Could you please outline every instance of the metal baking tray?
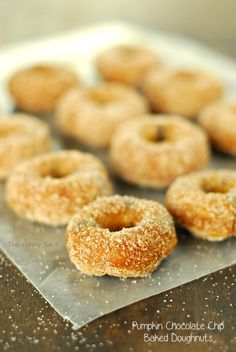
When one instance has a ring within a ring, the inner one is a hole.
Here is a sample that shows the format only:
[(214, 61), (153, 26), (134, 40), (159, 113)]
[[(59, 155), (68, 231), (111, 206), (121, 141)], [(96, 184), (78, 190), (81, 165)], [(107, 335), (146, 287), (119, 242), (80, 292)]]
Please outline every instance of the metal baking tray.
[[(190, 281), (235, 263), (236, 243), (236, 238), (232, 238), (221, 243), (212, 243), (195, 239), (183, 230), (178, 231), (178, 245), (174, 251), (157, 269), (150, 277), (138, 279), (122, 279), (110, 277), (89, 277), (77, 271), (68, 259), (65, 246), (65, 228), (53, 228), (39, 225), (18, 219), (7, 207), (4, 200), (4, 184), (0, 190), (0, 248), (39, 291), (61, 316), (71, 321), (74, 326), (78, 328), (98, 317), (137, 301), (159, 293)], [(0, 114), (12, 113), (14, 107), (7, 91), (7, 80), (14, 71), (25, 66), (40, 62), (62, 63), (69, 66), (80, 74), (88, 85), (98, 80), (94, 65), (94, 60), (98, 53), (107, 47), (119, 43), (135, 43), (144, 44), (155, 50), (169, 66), (203, 68), (216, 73), (223, 81), (226, 91), (226, 97), (236, 98), (236, 63), (229, 59), (189, 39), (175, 35), (156, 32), (122, 23), (107, 23), (81, 30), (77, 30), (41, 40), (18, 44), (1, 50), (0, 57)], [(115, 192), (164, 202), (165, 192), (135, 187), (119, 180), (112, 175)], [(227, 168), (236, 169), (236, 159), (219, 153), (214, 152), (210, 168)], [(72, 140), (59, 138), (54, 128), (53, 117), (46, 118), (52, 128), (56, 147), (89, 150)], [(106, 163), (108, 158), (106, 152), (98, 152), (92, 151)]]

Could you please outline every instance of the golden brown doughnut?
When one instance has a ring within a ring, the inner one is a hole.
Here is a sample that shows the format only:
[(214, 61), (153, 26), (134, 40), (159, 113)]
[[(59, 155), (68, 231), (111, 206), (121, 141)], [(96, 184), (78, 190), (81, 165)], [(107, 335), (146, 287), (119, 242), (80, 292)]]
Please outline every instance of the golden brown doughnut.
[(167, 193), (167, 207), (176, 222), (190, 231), (194, 236), (211, 241), (221, 241), (236, 234), (236, 171), (230, 170), (207, 170), (178, 178), (170, 187)]
[(120, 177), (129, 182), (142, 186), (146, 186), (156, 188), (162, 188), (168, 186), (177, 176), (191, 172), (204, 167), (208, 163), (209, 157), (209, 148), (206, 135), (202, 129), (180, 117), (175, 116), (155, 115), (157, 116), (150, 115), (134, 121), (122, 124), (113, 137), (110, 150), (110, 160), (112, 168)]
[(145, 73), (151, 66), (155, 64), (159, 64), (159, 59), (155, 53), (149, 49), (141, 46), (135, 45), (117, 45), (107, 50), (100, 55), (97, 60), (97, 66), (98, 70), (105, 80), (111, 81), (115, 81), (130, 85), (137, 85), (142, 79)]
[(197, 116), (201, 109), (210, 103), (217, 100), (221, 97), (223, 89), (221, 84), (217, 77), (207, 72), (196, 70), (188, 70), (164, 68), (153, 68), (148, 71), (143, 83), (143, 89), (152, 106), (155, 111), (178, 114), (189, 118), (193, 118)]
[(199, 121), (201, 125), (205, 130), (208, 134), (212, 143), (220, 150), (232, 155), (236, 156), (236, 102), (220, 102), (211, 105), (207, 107), (201, 112), (199, 117)]
[(66, 238), (67, 244), (67, 249), (71, 260), (80, 271), (89, 275), (101, 276), (106, 274), (114, 276), (129, 277), (138, 277), (146, 276), (156, 269), (158, 265), (173, 249), (176, 243), (176, 236), (172, 218), (164, 207), (156, 202), (128, 196), (99, 197), (100, 198), (86, 206), (73, 217), (68, 225)]
[(39, 154), (49, 151), (51, 146), (50, 135), (49, 129), (45, 123), (32, 116), (18, 113), (19, 114), (14, 114), (8, 118), (1, 118), (0, 121), (0, 180), (5, 179), (18, 163)]
[(14, 74), (9, 81), (9, 90), (18, 108), (24, 111), (32, 113), (52, 113), (58, 100), (66, 91), (79, 83), (78, 77), (74, 73), (67, 69), (62, 67), (50, 65), (39, 65), (31, 67), (19, 71)]
[(141, 94), (126, 86), (115, 83), (103, 83), (93, 87), (74, 89), (68, 92), (60, 101), (57, 111), (57, 119), (59, 128), (67, 135), (78, 139), (83, 143), (95, 148), (103, 148), (108, 146), (111, 138), (115, 131), (118, 125), (125, 121), (136, 118), (147, 112), (148, 108), (145, 98), (141, 96)]
[(21, 164), (9, 178), (6, 188), (7, 202), (10, 207), (18, 216), (33, 221), (50, 225), (57, 226), (67, 224), (71, 217), (83, 206), (94, 200), (99, 196), (111, 194), (111, 186), (105, 169), (101, 162), (93, 155), (72, 150), (68, 151), (52, 152), (30, 160)]

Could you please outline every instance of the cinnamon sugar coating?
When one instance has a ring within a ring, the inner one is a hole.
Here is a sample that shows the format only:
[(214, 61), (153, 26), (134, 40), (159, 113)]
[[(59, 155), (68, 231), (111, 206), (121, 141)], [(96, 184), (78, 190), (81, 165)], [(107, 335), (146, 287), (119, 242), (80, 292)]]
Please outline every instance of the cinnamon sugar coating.
[(210, 140), (216, 148), (234, 156), (236, 156), (236, 102), (230, 101), (232, 102), (219, 102), (206, 107), (200, 114), (199, 119), (200, 124), (205, 130), (209, 136)]
[(95, 201), (86, 206), (73, 217), (68, 225), (66, 238), (67, 244), (67, 249), (71, 260), (79, 270), (89, 275), (101, 276), (106, 274), (114, 276), (127, 277), (139, 277), (146, 276), (156, 269), (157, 265), (174, 249), (176, 242), (176, 236), (172, 218), (164, 207), (156, 202), (137, 198), (129, 196), (121, 196), (117, 195), (109, 197), (100, 197)]
[(57, 113), (57, 120), (59, 128), (67, 135), (78, 139), (83, 143), (95, 148), (107, 148), (113, 135), (119, 125), (125, 121), (137, 118), (148, 111), (147, 102), (143, 96), (131, 88), (115, 83), (102, 83), (93, 87), (73, 89), (66, 94), (61, 100), (58, 106)]
[(223, 90), (222, 85), (218, 78), (208, 72), (197, 70), (187, 70), (164, 68), (158, 68), (149, 69), (143, 81), (143, 89), (152, 106), (155, 111), (173, 114), (178, 114), (188, 118), (192, 118), (197, 117), (198, 113), (208, 104), (217, 100), (222, 96)]
[(7, 118), (0, 118), (0, 180), (4, 180), (20, 162), (21, 162), (32, 157), (49, 151), (51, 147), (51, 140), (49, 128), (46, 124), (33, 116), (17, 113)]
[(52, 65), (39, 65), (31, 67), (16, 72), (9, 80), (9, 90), (18, 108), (29, 113), (49, 113), (53, 112), (57, 103), (59, 98), (69, 89), (78, 84), (79, 84), (79, 80), (76, 74), (65, 68)]
[(83, 206), (94, 200), (99, 196), (111, 194), (111, 186), (104, 166), (97, 158), (90, 154), (84, 153), (78, 151), (70, 150), (50, 153), (32, 159), (19, 165), (9, 179), (6, 186), (6, 197), (8, 205), (18, 216), (32, 221), (55, 226), (59, 226), (67, 224), (71, 217)]
[(205, 167), (209, 159), (209, 148), (207, 138), (205, 133), (202, 129), (180, 117), (164, 115), (150, 115), (131, 122), (123, 123), (113, 137), (110, 150), (110, 160), (113, 170), (123, 179), (129, 182), (142, 186), (157, 188), (162, 188), (168, 186), (176, 177), (199, 169)]
[(115, 81), (130, 85), (138, 85), (146, 72), (151, 66), (160, 64), (160, 61), (158, 57), (154, 52), (147, 48), (141, 46), (135, 45), (118, 45), (104, 51), (97, 59), (97, 66), (98, 70), (104, 79), (110, 81)]
[(221, 241), (236, 234), (236, 171), (226, 170), (207, 170), (178, 178), (170, 187), (167, 193), (166, 205), (169, 211), (174, 218), (175, 222), (188, 229), (194, 236), (211, 241)]

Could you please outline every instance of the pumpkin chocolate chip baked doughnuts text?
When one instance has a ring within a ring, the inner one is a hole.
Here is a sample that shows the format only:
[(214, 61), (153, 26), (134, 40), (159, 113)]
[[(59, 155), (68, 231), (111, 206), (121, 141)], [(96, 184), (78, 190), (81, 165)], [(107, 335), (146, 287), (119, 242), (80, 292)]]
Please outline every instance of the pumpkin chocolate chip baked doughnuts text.
[(68, 225), (66, 238), (67, 244), (67, 249), (71, 260), (80, 271), (89, 275), (101, 276), (106, 274), (114, 276), (127, 277), (141, 277), (146, 276), (156, 269), (157, 265), (174, 249), (176, 242), (176, 237), (174, 225), (171, 217), (167, 211), (163, 206), (156, 202), (128, 196), (99, 197), (100, 198), (86, 206), (73, 217)]
[(32, 116), (17, 113), (12, 115), (7, 118), (0, 118), (0, 180), (5, 179), (19, 163), (36, 155), (49, 151), (51, 147), (51, 138), (49, 129), (45, 123)]
[(189, 118), (197, 117), (198, 113), (208, 104), (217, 100), (222, 96), (223, 88), (218, 78), (208, 72), (197, 70), (185, 70), (166, 68), (154, 68), (149, 70), (143, 82), (143, 90), (155, 111), (160, 112), (177, 114)]
[(60, 130), (67, 135), (76, 138), (83, 143), (95, 148), (103, 148), (108, 147), (113, 134), (118, 126), (125, 121), (137, 118), (148, 111), (147, 102), (143, 96), (131, 88), (115, 83), (103, 83), (93, 87), (74, 89), (67, 93), (60, 101), (57, 111), (57, 120)]
[(221, 102), (213, 104), (207, 107), (200, 113), (199, 120), (200, 125), (204, 128), (208, 135), (213, 145), (218, 149), (234, 156), (236, 156), (236, 101), (234, 102)]
[(67, 69), (62, 67), (51, 65), (39, 65), (31, 67), (16, 72), (9, 80), (9, 91), (15, 102), (17, 107), (24, 111), (31, 113), (49, 113), (53, 112), (58, 101), (58, 100), (66, 91), (79, 83), (79, 79), (74, 73)]
[(123, 123), (113, 137), (110, 150), (110, 161), (112, 168), (116, 174), (126, 181), (142, 186), (157, 188), (162, 188), (168, 186), (177, 176), (191, 172), (202, 168), (207, 165), (209, 158), (209, 148), (207, 138), (205, 132), (200, 128), (180, 117), (159, 115), (154, 116), (150, 115), (131, 122)]
[(83, 206), (94, 200), (99, 196), (111, 194), (111, 186), (105, 168), (97, 158), (90, 154), (70, 150), (68, 151), (52, 152), (30, 160), (19, 165), (9, 179), (6, 186), (6, 197), (9, 207), (20, 217), (33, 221), (54, 226), (58, 226), (67, 224), (71, 217)]
[(144, 74), (151, 66), (159, 64), (159, 59), (155, 53), (149, 49), (141, 46), (135, 45), (117, 45), (105, 51), (98, 57), (97, 62), (97, 66), (98, 70), (104, 79), (110, 81), (115, 81), (130, 85), (138, 85), (142, 79)]
[(167, 197), (166, 204), (176, 223), (188, 229), (194, 236), (211, 241), (221, 241), (236, 234), (236, 171), (230, 170), (207, 170), (178, 178), (170, 187), (167, 193)]

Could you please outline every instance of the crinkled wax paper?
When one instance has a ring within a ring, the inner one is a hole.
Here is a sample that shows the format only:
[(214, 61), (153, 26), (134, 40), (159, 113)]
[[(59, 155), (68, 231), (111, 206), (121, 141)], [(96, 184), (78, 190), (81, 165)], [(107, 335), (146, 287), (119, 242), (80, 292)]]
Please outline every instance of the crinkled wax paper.
[[(192, 238), (187, 232), (179, 231), (179, 241), (175, 250), (158, 268), (150, 277), (142, 279), (123, 279), (108, 277), (91, 277), (81, 274), (70, 262), (67, 255), (65, 245), (65, 228), (53, 228), (34, 224), (18, 219), (6, 206), (4, 200), (4, 189), (3, 185), (0, 191), (1, 196), (0, 209), (0, 246), (2, 250), (42, 294), (61, 316), (71, 321), (76, 327), (80, 327), (91, 320), (137, 301), (185, 283), (217, 270), (235, 263), (236, 243), (236, 237), (220, 243), (210, 243)], [(217, 73), (225, 83), (228, 96), (235, 97), (236, 93), (236, 66), (233, 61), (228, 59), (184, 38), (164, 34), (156, 33), (122, 24), (105, 24), (86, 30), (63, 34), (57, 37), (46, 39), (39, 42), (31, 42), (6, 49), (0, 54), (0, 102), (2, 111), (10, 112), (12, 108), (11, 102), (6, 92), (6, 80), (15, 69), (40, 61), (66, 62), (81, 74), (87, 82), (92, 82), (95, 77), (93, 61), (99, 50), (112, 44), (123, 42), (136, 42), (143, 43), (157, 49), (160, 55), (168, 64), (173, 66), (178, 65), (205, 68)], [(116, 192), (123, 194), (128, 194), (164, 202), (164, 192), (141, 189), (126, 184), (114, 178)], [(236, 160), (216, 153), (210, 167), (235, 168)], [(105, 153), (99, 153), (100, 158), (106, 160)], [(64, 146), (73, 146), (63, 141)]]

